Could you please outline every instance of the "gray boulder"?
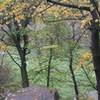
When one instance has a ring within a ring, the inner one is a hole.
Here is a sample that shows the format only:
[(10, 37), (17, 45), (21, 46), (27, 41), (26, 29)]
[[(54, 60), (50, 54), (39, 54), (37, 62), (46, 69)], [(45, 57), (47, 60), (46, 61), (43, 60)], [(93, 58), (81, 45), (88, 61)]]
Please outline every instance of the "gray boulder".
[(59, 96), (57, 91), (53, 89), (49, 89), (45, 87), (39, 86), (31, 86), (33, 87), (29, 87), (19, 90), (21, 91), (18, 91), (14, 94), (10, 93), (6, 96), (5, 100), (59, 100)]
[(90, 91), (87, 96), (87, 100), (98, 100), (98, 95), (96, 90), (92, 90), (94, 91)]

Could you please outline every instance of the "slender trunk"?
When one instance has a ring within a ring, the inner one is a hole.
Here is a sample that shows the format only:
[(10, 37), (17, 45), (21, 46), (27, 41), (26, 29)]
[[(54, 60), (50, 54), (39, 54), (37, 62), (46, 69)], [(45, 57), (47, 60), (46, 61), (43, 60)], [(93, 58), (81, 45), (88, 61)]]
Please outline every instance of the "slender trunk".
[(96, 89), (95, 85), (90, 78), (88, 74), (82, 64), (81, 67), (83, 71), (86, 76), (86, 77), (91, 85), (92, 88)]
[(74, 84), (74, 88), (76, 96), (76, 99), (79, 100), (79, 93), (77, 84), (75, 76), (73, 69), (73, 54), (71, 49), (70, 51), (70, 62), (69, 66), (72, 77), (73, 82)]
[(51, 86), (50, 85), (50, 71), (51, 67), (52, 55), (52, 49), (50, 49), (50, 53), (48, 65), (48, 69), (47, 82), (47, 87)]
[[(51, 86), (50, 85), (50, 71), (51, 67), (52, 55), (52, 48), (50, 48), (49, 58), (48, 65), (48, 66), (47, 79), (47, 87)], [(53, 43), (51, 36), (50, 39), (50, 45), (54, 44)]]

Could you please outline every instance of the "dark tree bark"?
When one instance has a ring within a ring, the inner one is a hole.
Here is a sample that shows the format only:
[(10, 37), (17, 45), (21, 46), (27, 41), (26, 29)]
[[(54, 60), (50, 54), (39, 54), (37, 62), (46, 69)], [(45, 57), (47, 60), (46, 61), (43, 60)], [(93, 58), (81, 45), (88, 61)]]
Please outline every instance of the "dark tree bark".
[[(47, 87), (51, 86), (50, 85), (50, 71), (51, 67), (52, 55), (53, 57), (52, 52), (52, 48), (50, 48), (49, 55), (48, 67), (47, 78)], [(50, 45), (54, 44), (53, 43), (53, 41), (51, 37), (50, 38)]]
[(22, 86), (23, 88), (28, 87), (29, 87), (29, 83), (27, 71), (26, 57), (27, 52), (27, 48), (26, 48), (28, 43), (27, 39), (27, 35), (23, 35), (23, 40), (24, 44), (22, 48), (21, 46), (20, 42), (21, 44), (20, 35), (17, 35), (17, 38), (15, 44), (16, 42), (16, 47), (20, 56), (21, 64), (20, 68), (21, 72), (22, 82)]
[(72, 77), (73, 82), (74, 84), (74, 88), (76, 96), (76, 99), (79, 100), (79, 93), (77, 84), (74, 72), (73, 67), (73, 53), (71, 49), (70, 48), (70, 53), (69, 66)]
[[(28, 78), (26, 66), (27, 65), (23, 64), (20, 69), (21, 69), (21, 73), (22, 81), (22, 86), (23, 88), (28, 87), (29, 87), (29, 83)], [(24, 61), (25, 60), (21, 61), (24, 62)]]
[(99, 44), (100, 41), (99, 36), (99, 32), (98, 28), (96, 28), (97, 25), (96, 24), (92, 24), (91, 30), (92, 34), (92, 38), (91, 36), (92, 40), (92, 45), (91, 49), (93, 58), (94, 69), (96, 77), (97, 85), (98, 96), (98, 100), (100, 100), (100, 42)]
[(98, 4), (97, 0), (90, 0), (91, 2), (92, 5), (93, 3), (94, 8), (91, 12), (91, 13), (93, 20), (91, 22), (91, 28), (90, 28), (92, 36), (91, 37), (91, 43), (92, 41), (91, 45), (92, 43), (91, 48), (92, 54), (94, 67), (95, 75), (96, 75), (97, 87), (96, 86), (98, 93), (98, 100), (100, 100), (100, 36), (99, 38), (100, 34), (99, 36), (100, 32), (100, 27), (99, 23), (100, 17), (100, 12), (98, 10)]
[[(98, 100), (100, 100), (100, 46), (99, 42), (100, 38), (99, 40), (99, 34), (98, 30), (94, 29), (95, 30), (92, 29), (92, 48), (91, 47), (93, 58), (94, 70), (95, 72), (97, 84), (98, 98)], [(94, 27), (95, 27), (94, 24), (92, 28)]]

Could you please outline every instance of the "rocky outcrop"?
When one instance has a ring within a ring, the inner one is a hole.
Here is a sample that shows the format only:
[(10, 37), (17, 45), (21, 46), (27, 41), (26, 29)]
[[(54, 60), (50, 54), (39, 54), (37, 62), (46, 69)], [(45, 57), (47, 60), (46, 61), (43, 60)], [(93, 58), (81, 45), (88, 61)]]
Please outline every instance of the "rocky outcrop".
[(15, 94), (9, 93), (8, 93), (5, 99), (6, 100), (59, 100), (59, 96), (57, 90), (51, 89), (45, 88), (47, 87), (37, 86), (33, 86), (31, 87), (25, 88), (20, 90), (19, 92), (18, 90)]

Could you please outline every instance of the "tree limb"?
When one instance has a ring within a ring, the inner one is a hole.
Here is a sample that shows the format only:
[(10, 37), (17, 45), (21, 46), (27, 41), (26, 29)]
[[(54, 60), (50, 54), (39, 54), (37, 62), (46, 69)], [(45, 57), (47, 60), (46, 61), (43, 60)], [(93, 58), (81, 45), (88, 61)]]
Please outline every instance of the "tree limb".
[(14, 62), (14, 63), (18, 65), (19, 69), (21, 67), (19, 63), (17, 63), (17, 62), (10, 53), (8, 50), (7, 52), (10, 57)]
[(72, 4), (68, 3), (64, 4), (66, 3), (57, 2), (52, 0), (47, 0), (47, 2), (54, 3), (52, 4), (63, 6), (64, 7), (73, 8), (77, 9), (82, 10), (90, 11), (90, 7), (85, 6), (81, 6), (80, 4), (80, 6), (76, 4)]
[(95, 85), (94, 84), (91, 80), (89, 76), (88, 75), (88, 74), (82, 65), (81, 67), (83, 70), (88, 80), (93, 88), (96, 89)]

